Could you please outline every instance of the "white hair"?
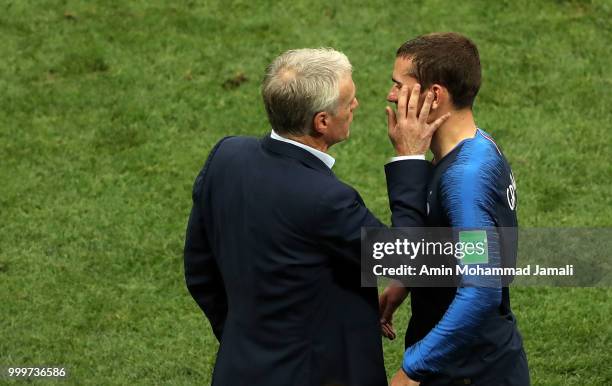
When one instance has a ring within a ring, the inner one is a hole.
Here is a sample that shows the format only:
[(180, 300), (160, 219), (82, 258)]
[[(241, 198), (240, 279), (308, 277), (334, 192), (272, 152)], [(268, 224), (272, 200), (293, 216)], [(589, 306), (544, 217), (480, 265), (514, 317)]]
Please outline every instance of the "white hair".
[(317, 49), (299, 49), (287, 51), (278, 57), (268, 66), (262, 85), (262, 94), (268, 118), (273, 129), (279, 133), (289, 133), (297, 135), (303, 135), (309, 133), (311, 129), (312, 119), (316, 113), (321, 112), (335, 113), (338, 104), (339, 94), (339, 85), (341, 78), (352, 73), (352, 67), (345, 54), (330, 48), (319, 48)]

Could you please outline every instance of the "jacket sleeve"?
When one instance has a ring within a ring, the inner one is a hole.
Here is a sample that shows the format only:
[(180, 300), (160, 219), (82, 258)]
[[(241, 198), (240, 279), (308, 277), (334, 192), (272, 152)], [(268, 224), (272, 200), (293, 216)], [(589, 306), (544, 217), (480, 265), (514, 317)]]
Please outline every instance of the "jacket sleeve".
[[(426, 210), (427, 200), (427, 187), (431, 177), (432, 167), (430, 161), (420, 160), (404, 160), (390, 162), (385, 165), (389, 203), (392, 215), (391, 220), (393, 227), (404, 228), (414, 228), (410, 231), (410, 235), (416, 239), (420, 239), (419, 233), (424, 226), (427, 214)], [(410, 280), (406, 277), (392, 277), (400, 282), (410, 291)], [(399, 265), (405, 263), (399, 257), (395, 257), (396, 260), (395, 265)], [(395, 258), (392, 256), (386, 257), (387, 262)]]
[(391, 162), (385, 165), (385, 169), (390, 208), (392, 213), (392, 226), (397, 227), (420, 227), (424, 226), (426, 217), (427, 187), (431, 173), (431, 165), (428, 161), (422, 160), (404, 160)]
[(323, 247), (342, 264), (341, 269), (359, 269), (361, 262), (361, 227), (386, 227), (368, 209), (357, 191), (351, 187), (340, 182), (336, 182), (320, 197), (318, 206), (316, 210), (314, 219), (317, 237), (321, 242)]
[(206, 173), (215, 153), (225, 138), (213, 147), (203, 168), (197, 177), (193, 187), (192, 199), (193, 203), (187, 226), (184, 250), (184, 264), (186, 285), (192, 297), (203, 311), (210, 322), (212, 328), (217, 340), (221, 340), (223, 329), (227, 314), (228, 304), (223, 282), (210, 243), (209, 236), (203, 221), (204, 193), (208, 187)]
[[(365, 227), (387, 227), (381, 222), (368, 210), (359, 194), (352, 188), (341, 183), (333, 186), (322, 196), (316, 214), (319, 233), (326, 247), (332, 249), (334, 255), (340, 257), (351, 265), (360, 265), (361, 229)], [(390, 163), (385, 166), (392, 219), (393, 226), (423, 226), (426, 213), (426, 191), (430, 170), (430, 162), (418, 160), (403, 160)]]

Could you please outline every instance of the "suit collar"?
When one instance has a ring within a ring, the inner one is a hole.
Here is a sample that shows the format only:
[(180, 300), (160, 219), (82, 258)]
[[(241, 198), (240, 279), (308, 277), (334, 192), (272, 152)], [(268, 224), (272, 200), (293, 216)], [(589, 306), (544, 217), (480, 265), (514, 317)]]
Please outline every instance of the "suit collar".
[(324, 152), (312, 147), (307, 145), (288, 138), (283, 137), (278, 135), (273, 129), (270, 135), (272, 139), (277, 140), (284, 142), (290, 143), (305, 150), (309, 152), (325, 163), (327, 167), (331, 169), (335, 163), (335, 159), (330, 155)]
[(303, 163), (309, 167), (333, 175), (333, 173), (324, 162), (311, 153), (304, 149), (292, 144), (278, 140), (272, 139), (270, 135), (266, 135), (261, 141), (262, 147), (269, 151), (277, 154), (295, 159)]

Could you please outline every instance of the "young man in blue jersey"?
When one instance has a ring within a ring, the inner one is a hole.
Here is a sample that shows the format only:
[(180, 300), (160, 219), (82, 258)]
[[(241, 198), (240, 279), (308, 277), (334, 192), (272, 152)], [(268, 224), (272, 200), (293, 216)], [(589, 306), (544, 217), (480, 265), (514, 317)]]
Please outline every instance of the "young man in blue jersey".
[[(502, 261), (512, 260), (513, 256), (503, 256), (516, 252), (516, 238), (504, 236), (496, 230), (505, 227), (516, 228), (516, 185), (509, 165), (490, 135), (476, 126), (472, 110), (472, 105), (480, 87), (481, 77), (479, 54), (474, 43), (462, 35), (454, 33), (436, 33), (418, 37), (405, 43), (398, 49), (392, 77), (393, 86), (388, 95), (388, 102), (397, 103), (401, 93), (420, 93), (420, 106), (427, 95), (433, 95), (429, 121), (451, 112), (450, 118), (434, 133), (431, 145), (433, 155), (431, 179), (428, 185), (428, 212), (423, 225), (430, 227), (451, 227), (458, 232), (462, 229), (483, 229), (488, 240), (488, 267), (503, 266)], [(509, 290), (499, 279), (464, 275), (459, 288), (405, 288), (397, 284), (389, 286), (380, 297), (381, 322), (384, 336), (395, 338), (391, 316), (410, 292), (412, 313), (405, 337), (405, 352), (402, 367), (392, 379), (391, 386), (408, 385), (530, 385), (529, 372), (521, 338), (510, 305)], [(398, 119), (392, 108), (387, 108), (389, 128), (397, 126)], [(400, 222), (392, 224), (397, 227), (403, 226)]]

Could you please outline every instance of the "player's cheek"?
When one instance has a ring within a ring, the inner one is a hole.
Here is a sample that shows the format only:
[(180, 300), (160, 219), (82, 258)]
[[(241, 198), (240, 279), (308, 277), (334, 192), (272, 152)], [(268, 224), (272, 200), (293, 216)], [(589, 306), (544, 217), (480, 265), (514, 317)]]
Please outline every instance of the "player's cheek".
[(417, 113), (420, 113), (421, 110), (425, 101), (427, 93), (427, 89), (425, 92), (421, 93), (419, 97), (419, 101), (417, 109)]

